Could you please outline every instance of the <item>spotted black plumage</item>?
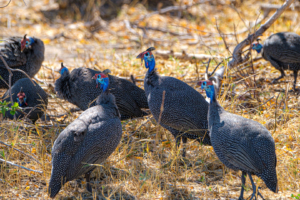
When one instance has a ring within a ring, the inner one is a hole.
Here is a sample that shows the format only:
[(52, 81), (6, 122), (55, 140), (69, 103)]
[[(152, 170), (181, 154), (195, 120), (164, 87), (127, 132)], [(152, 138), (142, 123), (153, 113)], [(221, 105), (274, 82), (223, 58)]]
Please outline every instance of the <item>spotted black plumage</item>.
[(273, 80), (273, 82), (277, 82), (277, 81), (285, 76), (284, 70), (289, 70), (293, 71), (294, 75), (294, 82), (293, 87), (296, 91), (296, 84), (298, 71), (300, 70), (300, 36), (295, 33), (289, 32), (281, 32), (272, 35), (267, 38), (262, 46), (261, 44), (257, 43), (253, 43), (253, 49), (257, 50), (258, 52), (262, 51), (262, 55), (264, 59), (268, 61), (277, 69), (281, 72), (281, 76)]
[[(26, 95), (26, 101), (27, 105), (22, 105), (23, 108), (30, 107), (34, 108), (32, 109), (27, 109), (23, 110), (23, 114), (20, 110), (16, 114), (16, 118), (18, 119), (24, 117), (24, 112), (25, 113), (30, 114), (26, 117), (33, 121), (34, 124), (36, 120), (37, 120), (43, 115), (45, 110), (47, 109), (48, 101), (48, 96), (46, 92), (35, 82), (35, 87), (29, 78), (24, 78), (19, 80), (13, 85), (11, 89), (13, 101), (17, 103), (18, 94), (22, 88), (23, 91)], [(3, 101), (10, 101), (9, 91), (8, 91), (2, 96)], [(13, 119), (13, 115), (11, 115), (8, 110), (5, 116), (11, 119)]]
[[(70, 74), (68, 70), (62, 74), (60, 78), (56, 80), (55, 89), (59, 97), (65, 99), (71, 103), (79, 107), (80, 109), (85, 110), (96, 104), (93, 101), (97, 98), (97, 94), (102, 93), (100, 87), (96, 87), (96, 82), (92, 78), (95, 74), (101, 72), (86, 68), (75, 68)], [(121, 120), (132, 118), (144, 116), (148, 114), (140, 109), (142, 108), (148, 108), (148, 105), (145, 93), (145, 91), (140, 88), (129, 81), (124, 79), (119, 78), (108, 74), (110, 83), (110, 92), (115, 96), (117, 105), (121, 114)]]
[[(137, 57), (145, 60), (145, 66), (149, 69), (144, 80), (144, 86), (150, 110), (157, 122), (159, 121), (159, 116), (161, 115), (160, 125), (169, 130), (175, 138), (178, 146), (180, 143), (181, 138), (184, 144), (185, 142), (186, 144), (187, 138), (196, 139), (200, 142), (206, 145), (211, 145), (207, 129), (208, 129), (207, 117), (208, 109), (208, 103), (201, 94), (185, 83), (173, 77), (159, 76), (155, 69), (155, 61), (151, 51), (147, 50)], [(161, 107), (164, 92), (165, 90), (164, 109), (161, 114)], [(185, 156), (185, 151), (183, 151), (183, 156)], [(148, 59), (150, 60), (148, 64)]]
[[(269, 131), (259, 123), (228, 112), (223, 109), (217, 101), (213, 84), (212, 84), (210, 80), (202, 82), (202, 85), (211, 100), (209, 105), (208, 120), (209, 133), (212, 145), (218, 158), (228, 167), (234, 170), (242, 170), (242, 185), (241, 194), (239, 199), (243, 199), (243, 195), (245, 182), (245, 176), (249, 175), (253, 188), (252, 200), (255, 196), (256, 192), (256, 187), (252, 179), (251, 175), (255, 174), (260, 177), (266, 184), (268, 188), (274, 192), (278, 191), (277, 177), (276, 172), (276, 162), (275, 143)], [(258, 191), (258, 195), (262, 196)]]
[(51, 198), (54, 198), (61, 188), (63, 184), (74, 179), (75, 179), (84, 174), (87, 180), (87, 188), (91, 193), (91, 188), (89, 184), (89, 178), (90, 174), (95, 168), (95, 166), (89, 166), (85, 163), (95, 164), (99, 164), (109, 157), (119, 144), (122, 134), (122, 127), (120, 119), (120, 115), (117, 107), (114, 95), (113, 95), (107, 91), (101, 93), (97, 100), (97, 105), (90, 108), (85, 111), (75, 120), (63, 130), (55, 141), (52, 150), (52, 169), (48, 192), (49, 192)]
[[(13, 37), (8, 39), (3, 48), (0, 49), (1, 54), (4, 58), (8, 65), (10, 67), (14, 69), (20, 69), (27, 73), (30, 77), (34, 77), (35, 74), (39, 71), (44, 60), (44, 43), (40, 39), (32, 37), (33, 41), (33, 44), (25, 48), (21, 53), (21, 43), (22, 37)], [(9, 74), (4, 64), (0, 58), (0, 73), (2, 80), (0, 77), (0, 88), (8, 88), (9, 78)], [(19, 72), (13, 72), (12, 81), (12, 85), (17, 81), (22, 78), (28, 78), (23, 73)]]

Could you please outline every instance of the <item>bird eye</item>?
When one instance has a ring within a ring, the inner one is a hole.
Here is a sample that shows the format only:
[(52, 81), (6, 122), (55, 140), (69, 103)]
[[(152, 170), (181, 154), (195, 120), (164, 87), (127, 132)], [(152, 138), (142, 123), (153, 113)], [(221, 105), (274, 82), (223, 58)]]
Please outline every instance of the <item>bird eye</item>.
[(98, 78), (100, 78), (100, 75), (98, 75)]
[(203, 85), (206, 85), (206, 82), (203, 82)]
[(26, 40), (26, 44), (29, 44), (28, 40), (27, 42)]
[(149, 53), (148, 52), (144, 55), (149, 56)]

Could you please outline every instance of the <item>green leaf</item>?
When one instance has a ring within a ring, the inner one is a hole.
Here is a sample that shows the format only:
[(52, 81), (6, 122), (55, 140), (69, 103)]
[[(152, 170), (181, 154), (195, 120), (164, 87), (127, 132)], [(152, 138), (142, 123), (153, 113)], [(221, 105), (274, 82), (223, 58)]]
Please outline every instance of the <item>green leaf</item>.
[(16, 111), (12, 110), (10, 112), (11, 115), (15, 115)]
[(1, 156), (5, 159), (5, 152), (4, 151), (0, 151)]
[(16, 102), (15, 101), (12, 107), (17, 108), (19, 107), (19, 104)]

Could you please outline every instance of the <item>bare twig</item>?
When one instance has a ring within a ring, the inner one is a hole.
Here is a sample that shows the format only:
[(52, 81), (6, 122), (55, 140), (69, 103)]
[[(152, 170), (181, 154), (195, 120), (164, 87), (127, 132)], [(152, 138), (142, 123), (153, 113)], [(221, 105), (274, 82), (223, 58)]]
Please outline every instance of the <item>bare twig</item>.
[[(163, 111), (164, 111), (164, 107), (165, 95), (166, 91), (164, 89), (162, 96), (162, 101), (160, 109), (160, 114), (158, 120), (158, 124), (160, 124)], [(157, 126), (157, 131), (156, 136), (155, 143), (156, 145), (158, 141), (159, 133), (160, 125)]]
[(248, 60), (249, 56), (248, 53), (243, 59), (242, 54), (242, 52), (245, 47), (249, 45), (256, 39), (264, 33), (279, 17), (294, 1), (295, 0), (286, 0), (286, 2), (269, 18), (266, 23), (261, 26), (256, 32), (250, 35), (244, 40), (236, 46), (233, 52), (233, 56), (231, 61), (227, 65), (231, 68), (235, 67), (240, 64)]
[(35, 83), (31, 80), (31, 78), (27, 73), (22, 70), (18, 69), (14, 69), (10, 68), (4, 59), (2, 55), (0, 55), (0, 58), (4, 64), (6, 68), (9, 72), (9, 78), (10, 80), (12, 75), (13, 77), (13, 73), (11, 72), (20, 72), (24, 74), (24, 75), (28, 77), (35, 87)]
[(0, 8), (4, 8), (8, 6), (11, 2), (11, 0), (5, 5), (6, 6), (0, 7)]
[(208, 70), (210, 65), (211, 59), (209, 59), (206, 67), (205, 78), (205, 80), (208, 80), (209, 76), (209, 74)]
[(12, 148), (12, 149), (17, 151), (29, 157), (38, 163), (41, 164), (38, 160), (30, 155), (29, 155), (26, 153), (18, 149), (17, 149), (11, 145), (5, 143), (1, 141), (0, 142), (0, 143), (4, 145)]
[(282, 93), (279, 93), (276, 98), (276, 103), (275, 114), (274, 118), (275, 118), (275, 126), (273, 134), (274, 133), (275, 133), (277, 126), (276, 125), (277, 125), (276, 121), (277, 113), (277, 108), (279, 95)]
[(160, 124), (163, 111), (164, 111), (164, 107), (165, 95), (166, 91), (164, 89), (162, 96), (162, 101), (160, 109), (160, 113), (158, 121), (158, 124)]
[(39, 171), (28, 168), (18, 165), (14, 163), (0, 158), (0, 161), (4, 162), (11, 165), (24, 169), (30, 171), (38, 173), (41, 173), (42, 175), (43, 171)]
[(232, 56), (232, 52), (229, 50), (229, 46), (228, 46), (224, 36), (220, 29), (219, 28), (217, 21), (217, 18), (216, 21), (216, 28), (218, 32), (224, 43), (226, 49)]
[(273, 96), (266, 101), (260, 105), (257, 106), (252, 109), (254, 109), (258, 108), (264, 105), (275, 97), (276, 96)]

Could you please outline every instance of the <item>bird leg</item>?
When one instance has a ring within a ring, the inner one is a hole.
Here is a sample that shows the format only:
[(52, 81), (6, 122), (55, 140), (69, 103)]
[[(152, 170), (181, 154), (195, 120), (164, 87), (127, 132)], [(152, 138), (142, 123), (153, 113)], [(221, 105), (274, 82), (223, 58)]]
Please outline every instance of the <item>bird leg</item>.
[(272, 84), (277, 83), (277, 81), (284, 77), (285, 75), (285, 74), (283, 69), (279, 69), (279, 70), (281, 73), (281, 75), (277, 78), (273, 79)]
[(247, 173), (243, 171), (242, 174), (241, 179), (242, 181), (241, 192), (240, 196), (238, 200), (244, 200), (243, 196), (244, 190), (246, 179)]
[(294, 81), (293, 88), (296, 93), (296, 85), (297, 79), (298, 71), (295, 70), (294, 72), (293, 70), (294, 74), (293, 72), (294, 76)]
[(85, 177), (87, 184), (86, 188), (88, 192), (91, 192), (92, 194), (92, 188), (90, 184), (90, 176), (91, 172), (87, 172), (86, 174), (85, 172)]
[(251, 175), (252, 174), (248, 173), (249, 177), (250, 178), (253, 189), (253, 192), (250, 199), (251, 200), (254, 198), (255, 198), (255, 200), (257, 199), (256, 192), (257, 189), (257, 194), (264, 200), (264, 199), (260, 192), (259, 191), (260, 188), (257, 188), (256, 190), (256, 185), (255, 185)]
[(185, 158), (186, 154), (186, 148), (187, 138), (183, 136), (182, 135), (181, 139), (182, 137), (183, 149), (182, 157)]

